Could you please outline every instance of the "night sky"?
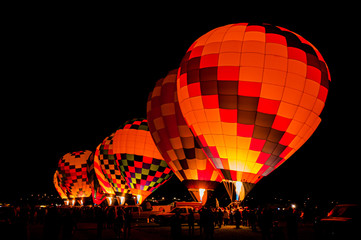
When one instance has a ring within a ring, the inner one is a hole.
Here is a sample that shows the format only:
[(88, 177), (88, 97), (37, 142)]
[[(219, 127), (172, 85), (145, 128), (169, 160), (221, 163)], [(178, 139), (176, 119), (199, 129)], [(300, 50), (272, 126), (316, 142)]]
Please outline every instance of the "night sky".
[(360, 154), (358, 153), (361, 133), (359, 115), (359, 57), (361, 53), (359, 35), (359, 21), (355, 6), (317, 6), (303, 5), (298, 7), (278, 6), (249, 6), (226, 4), (195, 8), (184, 3), (179, 6), (174, 3), (167, 6), (142, 5), (101, 8), (93, 5), (89, 10), (84, 6), (57, 8), (12, 10), (5, 22), (3, 50), (2, 93), (3, 146), (0, 173), (0, 199), (10, 199), (20, 193), (43, 192), (55, 193), (52, 180), (58, 161), (65, 153), (87, 149), (93, 151), (102, 140), (113, 132), (124, 122), (135, 117), (146, 117), (146, 101), (157, 80), (165, 76), (168, 71), (177, 68), (188, 47), (199, 37), (214, 28), (232, 23), (243, 22), (264, 22), (284, 27), (299, 34), (309, 41), (320, 51), (329, 67), (331, 75), (330, 91), (321, 117), (322, 122), (311, 138), (283, 165), (261, 181), (251, 192), (261, 197), (273, 193), (279, 193), (298, 198), (308, 195), (326, 199), (359, 200), (359, 194), (356, 190), (360, 187), (359, 168)]

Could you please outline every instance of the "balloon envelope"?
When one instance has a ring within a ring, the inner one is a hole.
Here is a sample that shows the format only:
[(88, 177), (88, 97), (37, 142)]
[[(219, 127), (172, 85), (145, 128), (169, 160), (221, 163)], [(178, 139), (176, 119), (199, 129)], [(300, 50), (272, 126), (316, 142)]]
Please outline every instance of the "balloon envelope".
[(237, 181), (251, 183), (257, 183), (262, 177), (266, 176), (279, 166), (307, 141), (319, 124), (321, 120), (319, 116), (324, 106), (329, 88), (330, 76), (327, 65), (318, 50), (304, 38), (284, 28), (265, 24), (258, 25), (245, 23), (239, 23), (217, 28), (207, 33), (194, 42), (188, 50), (181, 63), (178, 71), (177, 84), (178, 99), (183, 116), (205, 152), (224, 179), (231, 181)]
[(139, 204), (140, 203), (145, 200), (148, 195), (154, 191), (161, 185), (169, 179), (171, 175), (171, 170), (163, 159), (156, 146), (149, 132), (147, 120), (143, 119), (135, 119), (128, 121), (119, 129), (116, 132), (113, 139), (113, 151), (115, 155), (122, 174), (129, 186), (132, 193), (137, 196)]
[(87, 172), (88, 167), (87, 163), (88, 159), (93, 152), (86, 150), (85, 151), (81, 151), (69, 153), (65, 154), (59, 161), (58, 166), (58, 173), (62, 176), (62, 180), (61, 184), (64, 185), (67, 191), (68, 198), (78, 198), (89, 197), (91, 194), (91, 187), (88, 178), (88, 170)]
[(97, 147), (95, 154), (95, 159), (94, 164), (95, 172), (99, 181), (99, 183), (105, 193), (109, 195), (123, 195), (128, 192), (129, 188), (125, 180), (120, 171), (119, 165), (117, 164), (116, 157), (113, 151), (113, 141), (114, 133), (109, 136), (109, 137), (105, 138), (103, 142)]
[[(147, 106), (147, 117), (149, 129), (156, 144), (164, 159), (175, 174), (200, 202), (202, 194), (199, 194), (199, 189), (214, 190), (215, 188), (222, 179), (195, 139), (191, 131), (187, 125), (183, 117), (179, 107), (176, 89), (177, 69), (169, 72), (165, 78), (158, 81), (154, 89), (149, 96)], [(206, 195), (204, 195), (204, 202), (206, 199)]]

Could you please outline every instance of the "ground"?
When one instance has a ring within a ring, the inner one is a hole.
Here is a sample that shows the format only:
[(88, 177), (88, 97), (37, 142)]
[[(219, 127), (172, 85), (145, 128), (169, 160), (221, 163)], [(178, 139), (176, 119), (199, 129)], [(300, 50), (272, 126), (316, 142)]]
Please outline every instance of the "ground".
[[(156, 224), (148, 223), (138, 224), (134, 223), (131, 232), (130, 240), (139, 240), (143, 239), (152, 240), (150, 239), (159, 240), (167, 240), (171, 239), (170, 228), (169, 226), (160, 226)], [(241, 226), (240, 229), (236, 229), (234, 225), (232, 226), (222, 226), (222, 228), (215, 228), (214, 235), (215, 240), (219, 239), (234, 240), (232, 239), (253, 240), (261, 240), (263, 235), (259, 232), (252, 232), (250, 228)], [(78, 228), (73, 236), (73, 240), (97, 240), (97, 227), (96, 223), (77, 223)], [(314, 240), (314, 235), (312, 225), (301, 225), (298, 234), (300, 240)], [(43, 239), (43, 225), (39, 224), (30, 225), (29, 232), (30, 239), (38, 240)], [(193, 237), (189, 237), (188, 226), (184, 224), (182, 227), (182, 237), (179, 239), (205, 240), (205, 236), (200, 236), (200, 230), (198, 226), (195, 227), (195, 232)], [(103, 240), (109, 240), (116, 239), (113, 229), (103, 229)], [(61, 239), (61, 233), (58, 237)]]

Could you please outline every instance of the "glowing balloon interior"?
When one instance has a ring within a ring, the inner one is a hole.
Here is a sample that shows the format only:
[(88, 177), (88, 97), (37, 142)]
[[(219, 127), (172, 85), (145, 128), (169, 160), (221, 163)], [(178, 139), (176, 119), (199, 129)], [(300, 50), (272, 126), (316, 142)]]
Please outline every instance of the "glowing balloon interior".
[(205, 152), (221, 175), (227, 181), (245, 182), (254, 184), (277, 168), (305, 143), (315, 130), (321, 121), (319, 116), (324, 106), (329, 88), (330, 76), (327, 65), (318, 50), (304, 38), (284, 28), (265, 24), (259, 25), (244, 23), (232, 24), (214, 29), (202, 36), (191, 45), (183, 59), (178, 70), (177, 85), (178, 101), (185, 120)]

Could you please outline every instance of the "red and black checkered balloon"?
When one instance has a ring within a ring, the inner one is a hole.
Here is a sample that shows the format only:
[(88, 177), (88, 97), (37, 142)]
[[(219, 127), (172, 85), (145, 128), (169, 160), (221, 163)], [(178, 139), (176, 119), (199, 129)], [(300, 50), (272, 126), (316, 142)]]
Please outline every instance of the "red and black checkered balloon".
[(178, 98), (181, 110), (186, 121), (207, 155), (225, 180), (256, 183), (264, 176), (266, 176), (279, 166), (304, 144), (317, 128), (321, 120), (319, 116), (325, 104), (330, 81), (330, 76), (328, 68), (323, 58), (317, 49), (301, 36), (284, 28), (267, 24), (259, 24), (238, 23), (217, 28), (202, 36), (190, 46), (181, 63), (178, 71), (177, 88)]
[(214, 190), (218, 184), (222, 180), (218, 173), (195, 139), (191, 131), (187, 125), (183, 117), (179, 106), (176, 91), (177, 69), (169, 72), (167, 76), (157, 82), (155, 88), (149, 95), (147, 107), (147, 117), (149, 129), (156, 144), (164, 159), (175, 174), (196, 197), (200, 188), (210, 190)]
[(88, 177), (88, 160), (92, 153), (90, 150), (84, 150), (86, 151), (81, 151), (69, 153), (65, 154), (58, 162), (58, 172), (61, 177), (61, 182), (60, 184), (66, 188), (66, 193), (68, 196), (68, 198), (78, 198), (89, 197), (92, 192), (90, 184)]

